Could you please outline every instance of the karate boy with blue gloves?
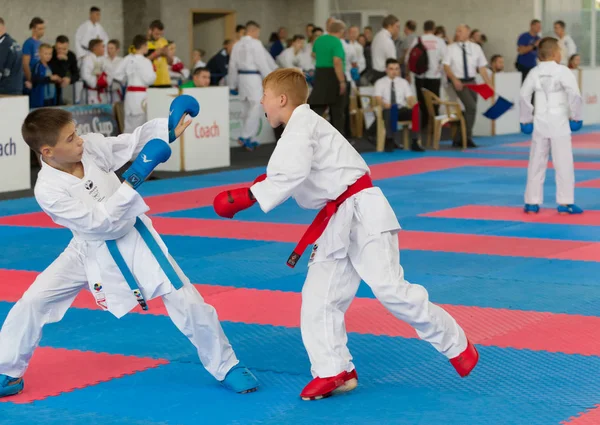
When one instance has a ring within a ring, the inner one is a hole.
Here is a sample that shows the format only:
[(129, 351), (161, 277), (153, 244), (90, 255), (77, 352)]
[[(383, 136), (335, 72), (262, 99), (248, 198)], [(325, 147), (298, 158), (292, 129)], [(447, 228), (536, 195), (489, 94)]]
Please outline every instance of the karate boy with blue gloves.
[[(571, 137), (571, 131), (578, 131), (582, 126), (582, 99), (577, 82), (571, 70), (560, 64), (561, 55), (557, 40), (550, 37), (541, 40), (538, 48), (540, 63), (527, 75), (520, 92), (520, 115), (521, 131), (526, 134), (533, 134), (530, 153), (524, 211), (531, 214), (538, 213), (543, 202), (543, 188), (550, 150), (556, 177), (556, 200), (559, 214), (579, 214), (584, 211), (574, 204), (574, 195), (575, 181)], [(530, 101), (535, 92), (535, 109)]]
[[(191, 96), (180, 96), (172, 102), (169, 119), (152, 120), (130, 133), (111, 138), (98, 134), (77, 135), (71, 113), (61, 109), (43, 108), (30, 112), (21, 128), (24, 140), (40, 156), (42, 165), (35, 187), (35, 196), (41, 208), (58, 224), (72, 230), (73, 237), (67, 248), (36, 280), (9, 312), (0, 331), (0, 398), (24, 391), (23, 376), (33, 353), (40, 341), (43, 325), (60, 321), (79, 292), (88, 286), (100, 309), (109, 311), (119, 319), (139, 304), (144, 311), (148, 309), (147, 301), (160, 296), (172, 321), (192, 342), (204, 367), (226, 387), (240, 394), (257, 390), (258, 382), (251, 372), (239, 362), (221, 326), (214, 308), (206, 303), (170, 255), (166, 246), (145, 214), (149, 209), (137, 190), (159, 163), (165, 162), (171, 155), (169, 144), (181, 135), (192, 121), (185, 122), (185, 115), (198, 115), (199, 105)], [(122, 184), (114, 172), (132, 159), (136, 158), (123, 176), (125, 180)]]

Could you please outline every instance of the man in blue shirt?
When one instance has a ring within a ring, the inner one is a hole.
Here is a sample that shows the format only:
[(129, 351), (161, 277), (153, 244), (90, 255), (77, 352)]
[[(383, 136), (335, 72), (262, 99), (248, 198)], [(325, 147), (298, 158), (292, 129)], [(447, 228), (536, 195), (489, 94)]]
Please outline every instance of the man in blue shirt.
[(26, 40), (23, 46), (23, 69), (25, 76), (25, 86), (29, 91), (32, 87), (32, 76), (31, 69), (39, 59), (39, 55), (38, 51), (41, 44), (42, 44), (41, 39), (44, 35), (45, 31), (45, 25), (44, 20), (38, 17), (34, 17), (29, 24), (29, 28), (32, 32), (32, 36)]
[(0, 18), (0, 95), (21, 95), (23, 92), (23, 82), (22, 55), (21, 46), (12, 38), (6, 32), (4, 19)]
[(530, 30), (520, 35), (518, 41), (518, 54), (516, 65), (517, 70), (522, 73), (522, 81), (524, 81), (529, 71), (535, 67), (537, 63), (537, 49), (540, 39), (539, 34), (541, 30), (541, 24), (540, 20), (535, 19), (530, 22)]

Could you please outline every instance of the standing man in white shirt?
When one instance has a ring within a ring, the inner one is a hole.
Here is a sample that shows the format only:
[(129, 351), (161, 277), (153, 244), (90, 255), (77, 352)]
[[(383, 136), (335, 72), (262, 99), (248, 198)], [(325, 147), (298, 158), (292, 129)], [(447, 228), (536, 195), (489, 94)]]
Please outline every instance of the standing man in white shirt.
[(554, 31), (556, 35), (558, 40), (558, 44), (561, 51), (561, 64), (567, 66), (568, 64), (569, 58), (577, 52), (577, 47), (574, 41), (570, 35), (566, 33), (566, 25), (564, 21), (560, 20), (554, 22)]
[(371, 79), (372, 83), (386, 75), (386, 63), (387, 59), (397, 59), (397, 54), (396, 47), (393, 40), (398, 37), (400, 29), (400, 23), (398, 18), (393, 15), (389, 15), (384, 18), (382, 25), (383, 28), (378, 32), (374, 38), (371, 46), (371, 50), (373, 67), (373, 71)]
[(262, 79), (278, 67), (275, 62), (260, 40), (260, 24), (250, 20), (246, 25), (246, 34), (233, 47), (230, 58), (228, 70), (228, 84), (231, 91), (239, 93), (243, 108), (241, 136), (238, 141), (240, 145), (251, 151), (257, 147), (259, 143), (254, 140), (258, 132), (263, 112), (260, 102), (263, 94)]
[[(376, 81), (374, 89), (374, 94), (378, 101), (383, 107), (383, 116), (386, 127), (386, 138), (385, 149), (387, 153), (393, 151), (395, 147), (390, 110), (393, 105), (397, 105), (398, 109), (398, 121), (408, 121), (412, 120), (412, 108), (417, 102), (411, 87), (407, 80), (400, 77), (401, 72), (399, 61), (395, 59), (388, 59), (386, 66), (386, 76)], [(411, 150), (421, 152), (424, 150), (418, 145), (418, 137), (419, 129), (412, 129), (412, 141)]]
[(101, 13), (100, 8), (93, 6), (90, 10), (89, 20), (85, 21), (78, 29), (75, 36), (76, 43), (75, 44), (75, 50), (77, 58), (79, 62), (89, 53), (88, 47), (91, 40), (99, 39), (102, 40), (105, 46), (109, 43), (109, 39), (108, 35), (100, 23)]
[[(446, 54), (447, 48), (446, 44), (441, 38), (434, 36), (435, 26), (435, 21), (429, 20), (425, 22), (423, 27), (424, 33), (420, 38), (427, 52), (428, 60), (428, 70), (423, 74), (419, 75), (415, 75), (415, 83), (419, 105), (421, 112), (422, 126), (427, 126), (428, 122), (428, 115), (422, 90), (424, 88), (433, 92), (436, 96), (440, 96), (440, 89), (443, 67), (442, 62)], [(416, 37), (406, 52), (405, 63), (408, 64), (408, 58), (412, 49), (418, 44), (418, 37)], [(407, 73), (411, 72), (407, 68)]]
[[(477, 94), (463, 85), (474, 83), (477, 72), (481, 74), (486, 84), (493, 87), (487, 71), (487, 61), (481, 48), (478, 44), (469, 41), (470, 29), (467, 25), (462, 24), (457, 27), (455, 38), (456, 42), (449, 45), (443, 62), (445, 71), (451, 83), (449, 86), (450, 90), (454, 90), (456, 94), (463, 104), (465, 109), (465, 116), (467, 136), (467, 146), (471, 148), (477, 147), (472, 138), (472, 131), (476, 117), (477, 109)], [(453, 147), (461, 147), (462, 141), (456, 138), (453, 142)], [(459, 137), (459, 131), (455, 137)]]

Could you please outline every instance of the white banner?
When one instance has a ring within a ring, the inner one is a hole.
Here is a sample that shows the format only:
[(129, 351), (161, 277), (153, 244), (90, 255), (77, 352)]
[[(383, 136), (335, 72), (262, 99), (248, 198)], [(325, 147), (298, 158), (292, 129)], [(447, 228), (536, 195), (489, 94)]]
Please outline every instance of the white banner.
[(192, 96), (197, 99), (200, 105), (200, 113), (195, 117), (183, 136), (184, 147), (183, 152), (184, 171), (191, 171), (225, 167), (230, 166), (230, 154), (229, 89), (225, 87), (208, 87), (206, 88), (193, 88), (183, 89), (183, 93)]
[(21, 133), (21, 127), (29, 111), (29, 98), (26, 96), (0, 96), (0, 192), (7, 192), (27, 189), (31, 189), (30, 149), (23, 139)]
[(581, 71), (582, 75), (581, 83), (582, 87), (583, 107), (583, 125), (600, 123), (600, 104), (599, 100), (600, 96), (600, 69), (585, 69)]

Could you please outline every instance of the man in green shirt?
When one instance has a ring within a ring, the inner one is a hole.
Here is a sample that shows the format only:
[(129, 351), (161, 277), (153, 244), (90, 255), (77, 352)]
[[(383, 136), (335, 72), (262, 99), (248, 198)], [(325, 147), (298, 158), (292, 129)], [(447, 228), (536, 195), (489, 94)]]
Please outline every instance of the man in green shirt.
[(210, 72), (207, 68), (203, 67), (197, 67), (193, 72), (192, 80), (187, 81), (180, 86), (180, 88), (192, 88), (196, 87), (201, 88), (210, 86)]
[(313, 50), (316, 61), (313, 89), (308, 99), (311, 109), (322, 116), (328, 107), (332, 125), (340, 132), (344, 132), (347, 84), (344, 73), (345, 53), (341, 40), (345, 30), (345, 23), (335, 20), (327, 28), (328, 33), (321, 36), (314, 41)]

